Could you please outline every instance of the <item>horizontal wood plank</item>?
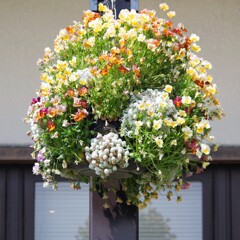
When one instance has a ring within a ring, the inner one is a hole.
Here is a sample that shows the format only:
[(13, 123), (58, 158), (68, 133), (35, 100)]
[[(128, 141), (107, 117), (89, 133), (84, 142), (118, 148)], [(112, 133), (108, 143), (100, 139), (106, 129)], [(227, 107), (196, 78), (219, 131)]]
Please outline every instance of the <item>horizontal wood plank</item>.
[[(33, 163), (34, 161), (31, 156), (31, 154), (33, 150), (31, 147), (23, 146), (9, 146), (3, 147), (5, 146), (1, 147), (0, 148), (0, 163), (24, 163), (22, 164), (29, 163)], [(230, 164), (240, 164), (240, 146), (220, 146), (217, 152), (213, 152), (212, 155), (213, 159), (213, 163)]]

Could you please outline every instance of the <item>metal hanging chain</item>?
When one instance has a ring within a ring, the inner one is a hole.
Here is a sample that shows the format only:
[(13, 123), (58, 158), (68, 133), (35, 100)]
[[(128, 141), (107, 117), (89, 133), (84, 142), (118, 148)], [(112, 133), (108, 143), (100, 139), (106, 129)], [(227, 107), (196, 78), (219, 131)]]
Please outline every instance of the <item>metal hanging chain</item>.
[(102, 3), (102, 4), (107, 6), (108, 8), (112, 10), (114, 15), (115, 19), (117, 18), (116, 13), (116, 0), (104, 0)]

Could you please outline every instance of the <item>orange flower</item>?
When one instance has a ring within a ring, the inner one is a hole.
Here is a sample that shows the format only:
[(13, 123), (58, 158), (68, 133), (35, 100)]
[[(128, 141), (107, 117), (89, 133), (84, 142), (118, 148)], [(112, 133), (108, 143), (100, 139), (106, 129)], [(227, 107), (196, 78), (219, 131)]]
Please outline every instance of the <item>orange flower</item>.
[(74, 91), (75, 90), (70, 89), (69, 90), (68, 89), (65, 95), (65, 96), (69, 96), (73, 98), (75, 94)]
[(87, 94), (88, 92), (88, 88), (84, 87), (82, 87), (78, 89), (78, 94), (81, 96), (83, 96)]
[(118, 69), (120, 69), (118, 70), (125, 74), (128, 70), (128, 69), (121, 65), (121, 67), (120, 65)]
[(204, 82), (199, 80), (195, 80), (195, 83), (202, 88), (204, 87)]
[(67, 26), (66, 29), (68, 33), (73, 34), (74, 32), (73, 28), (71, 27), (73, 26)]
[(140, 70), (140, 68), (136, 65), (134, 64), (132, 68), (135, 75), (139, 78), (141, 77)]
[(53, 131), (54, 130), (56, 126), (54, 122), (50, 120), (48, 120), (46, 127), (47, 127), (49, 132)]
[(50, 108), (48, 111), (49, 118), (50, 117), (55, 117), (57, 113), (57, 112), (56, 108)]
[(108, 74), (108, 70), (109, 69), (105, 68), (104, 69), (100, 71), (100, 73), (103, 77), (104, 76)]
[(76, 114), (72, 115), (74, 119), (75, 122), (81, 121), (83, 119), (87, 117), (88, 113), (85, 109), (83, 110), (78, 109), (78, 112)]

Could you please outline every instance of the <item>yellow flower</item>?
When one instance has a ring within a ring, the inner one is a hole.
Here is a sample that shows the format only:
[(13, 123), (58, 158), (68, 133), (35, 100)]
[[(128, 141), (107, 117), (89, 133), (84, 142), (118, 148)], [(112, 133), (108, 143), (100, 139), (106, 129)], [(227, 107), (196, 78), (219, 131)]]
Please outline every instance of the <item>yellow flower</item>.
[(164, 11), (165, 11), (169, 10), (169, 6), (165, 3), (161, 3), (160, 5), (159, 3), (159, 8)]
[(102, 4), (101, 2), (98, 6), (98, 10), (101, 12), (105, 12), (109, 10), (107, 6)]
[(79, 82), (81, 85), (86, 85), (86, 79), (80, 79)]
[(171, 18), (175, 17), (176, 16), (176, 12), (172, 11), (169, 11), (167, 14), (168, 17)]
[(197, 133), (202, 134), (204, 130), (204, 128), (203, 124), (199, 123), (196, 124), (197, 132)]
[(201, 47), (198, 45), (194, 43), (192, 45), (192, 50), (196, 52), (200, 52), (201, 51)]
[(174, 128), (179, 124), (175, 121), (172, 121), (171, 125), (170, 126)]
[(197, 77), (197, 72), (193, 67), (189, 67), (187, 70), (187, 75), (188, 73), (190, 77), (191, 75), (191, 77), (194, 81)]
[(181, 125), (185, 123), (185, 119), (180, 117), (177, 118), (177, 122), (180, 126)]
[(212, 82), (213, 78), (211, 75), (208, 75), (207, 77), (207, 81), (210, 82)]
[(164, 89), (166, 92), (171, 93), (172, 91), (172, 86), (170, 85), (166, 85)]
[(207, 91), (212, 94), (216, 94), (217, 90), (217, 88), (216, 84), (212, 84), (214, 85), (210, 85), (207, 87)]
[(186, 117), (187, 115), (185, 111), (184, 110), (180, 110), (179, 113), (180, 116), (182, 117)]

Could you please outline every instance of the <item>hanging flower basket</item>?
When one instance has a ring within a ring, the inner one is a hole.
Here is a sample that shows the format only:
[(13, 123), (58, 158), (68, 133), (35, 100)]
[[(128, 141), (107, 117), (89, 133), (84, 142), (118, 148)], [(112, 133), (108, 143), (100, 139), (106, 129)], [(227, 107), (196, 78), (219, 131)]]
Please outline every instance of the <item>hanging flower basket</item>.
[(54, 42), (54, 50), (45, 49), (44, 57), (38, 61), (42, 81), (41, 86), (31, 104), (26, 120), (31, 126), (30, 136), (34, 139), (34, 151), (33, 156), (37, 161), (33, 168), (33, 173), (42, 175), (46, 185), (57, 186), (55, 175), (61, 175), (71, 180), (74, 186), (78, 186), (78, 182), (88, 182), (91, 175), (98, 184), (104, 183), (112, 178), (119, 179), (123, 189), (127, 190), (127, 202), (143, 207), (153, 198), (157, 198), (159, 191), (168, 189), (168, 199), (174, 193), (185, 187), (183, 177), (196, 171), (201, 172), (210, 162), (210, 146), (206, 143), (212, 140), (210, 121), (223, 115), (219, 102), (216, 97), (217, 87), (208, 71), (212, 67), (210, 63), (196, 55), (201, 49), (198, 44), (199, 38), (196, 34), (188, 34), (183, 24), (174, 25), (171, 19), (175, 16), (175, 12), (168, 11), (169, 7), (165, 4), (159, 4), (167, 18), (157, 17), (155, 11), (144, 9), (138, 13), (134, 10), (122, 10), (119, 15), (119, 19), (115, 19), (111, 10), (100, 3), (99, 8), (102, 14), (89, 11), (84, 12), (83, 23), (77, 22), (61, 30)]

